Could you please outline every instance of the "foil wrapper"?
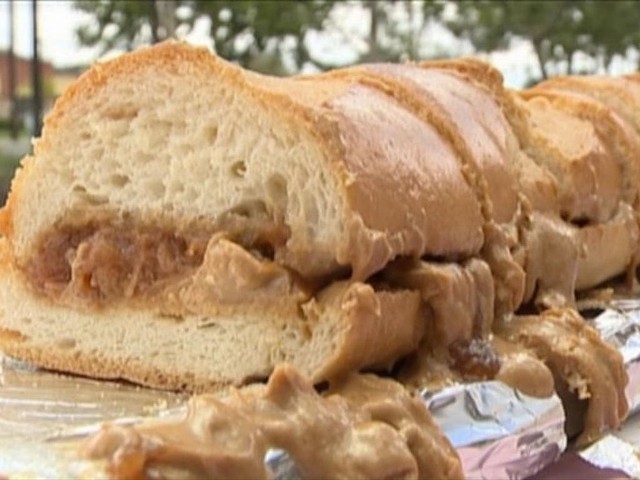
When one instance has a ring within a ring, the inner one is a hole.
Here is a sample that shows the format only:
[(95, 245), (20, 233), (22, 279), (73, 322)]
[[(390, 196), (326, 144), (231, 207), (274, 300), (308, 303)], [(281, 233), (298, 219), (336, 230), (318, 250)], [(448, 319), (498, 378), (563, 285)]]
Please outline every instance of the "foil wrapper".
[[(17, 478), (99, 478), (105, 472), (97, 465), (78, 459), (78, 441), (96, 432), (104, 421), (132, 424), (153, 418), (183, 415), (186, 396), (142, 388), (120, 383), (97, 381), (42, 371), (4, 358), (0, 379), (0, 473)], [(559, 398), (538, 399), (525, 396), (498, 381), (453, 386), (436, 392), (423, 392), (422, 397), (436, 420), (459, 452), (468, 478), (523, 478), (536, 472), (555, 459), (564, 449), (566, 442), (563, 432), (564, 416)], [(270, 450), (264, 460), (276, 480), (291, 480), (301, 478), (293, 461), (283, 451)]]
[(99, 381), (47, 372), (7, 358), (0, 355), (0, 478), (4, 475), (13, 478), (98, 478), (97, 473), (82, 473), (90, 467), (78, 461), (77, 444), (71, 445), (68, 443), (96, 431), (105, 420), (120, 423), (133, 423), (176, 413), (176, 409), (182, 409), (187, 396), (173, 393), (147, 389), (120, 382)]
[(606, 478), (620, 478), (621, 473), (631, 478), (640, 478), (640, 413), (640, 346), (640, 299), (625, 299), (613, 301), (612, 308), (606, 310), (592, 320), (594, 327), (600, 332), (604, 339), (617, 348), (623, 357), (629, 380), (625, 393), (628, 401), (630, 410), (629, 417), (620, 431), (607, 435), (579, 453), (580, 457), (595, 467), (620, 472)]
[(456, 449), (461, 459), (466, 478), (481, 479), (520, 479), (533, 475), (557, 459), (566, 447), (567, 440), (564, 431), (565, 417), (561, 402), (556, 395), (542, 399), (527, 396), (497, 380), (456, 386), (434, 393), (424, 391), (422, 395), (435, 420)]
[(623, 357), (629, 380), (625, 393), (629, 404), (630, 415), (637, 412), (640, 408), (640, 300), (626, 300), (615, 302), (612, 309), (608, 309), (592, 320), (593, 325), (601, 334), (605, 340), (617, 348)]

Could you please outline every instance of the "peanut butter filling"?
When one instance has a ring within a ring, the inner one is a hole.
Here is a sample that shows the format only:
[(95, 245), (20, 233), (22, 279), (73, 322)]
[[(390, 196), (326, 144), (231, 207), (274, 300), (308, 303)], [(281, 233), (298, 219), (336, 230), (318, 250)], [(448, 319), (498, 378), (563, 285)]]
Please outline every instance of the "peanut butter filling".
[(275, 370), (268, 384), (232, 391), (224, 398), (204, 394), (192, 399), (186, 419), (158, 421), (133, 427), (106, 426), (85, 446), (85, 454), (90, 458), (107, 460), (108, 472), (115, 479), (142, 478), (270, 478), (264, 463), (265, 454), (271, 448), (283, 449), (294, 462), (301, 478), (405, 478), (462, 478), (461, 465), (455, 451), (441, 432), (420, 400), (412, 397), (397, 383), (370, 375), (364, 376), (353, 375), (341, 383), (332, 386), (325, 396), (320, 396), (308, 382), (291, 367), (281, 366)]
[[(33, 255), (23, 269), (29, 281), (36, 290), (57, 302), (69, 305), (91, 307), (110, 307), (126, 301), (128, 305), (153, 302), (174, 305), (177, 294), (193, 297), (198, 292), (182, 292), (189, 284), (202, 277), (211, 277), (211, 268), (219, 277), (223, 250), (228, 258), (224, 263), (232, 270), (224, 277), (243, 277), (250, 291), (256, 289), (258, 282), (270, 286), (275, 277), (287, 278), (286, 283), (295, 283), (287, 271), (270, 260), (287, 241), (287, 228), (264, 215), (241, 211), (224, 214), (216, 224), (207, 228), (194, 228), (179, 232), (165, 227), (126, 222), (102, 221), (79, 226), (71, 224), (57, 226), (42, 235)], [(239, 299), (229, 298), (233, 293), (228, 289), (217, 296), (234, 303)], [(210, 273), (202, 272), (205, 264)]]
[(624, 391), (628, 380), (621, 355), (614, 347), (606, 343), (595, 329), (587, 324), (575, 311), (567, 309), (548, 310), (539, 316), (519, 316), (506, 323), (499, 333), (502, 338), (521, 345), (529, 349), (545, 362), (555, 375), (565, 381), (578, 398), (589, 400), (583, 431), (578, 440), (578, 444), (585, 444), (597, 439), (607, 428), (617, 428), (628, 412), (628, 405)]

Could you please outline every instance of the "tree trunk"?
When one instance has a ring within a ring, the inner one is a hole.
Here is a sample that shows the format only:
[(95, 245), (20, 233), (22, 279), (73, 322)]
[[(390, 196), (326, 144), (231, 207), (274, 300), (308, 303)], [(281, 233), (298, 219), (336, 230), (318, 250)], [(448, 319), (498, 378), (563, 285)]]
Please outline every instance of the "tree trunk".
[(604, 56), (604, 61), (605, 73), (610, 75), (611, 71), (611, 67), (614, 59), (614, 55), (607, 52)]
[(573, 57), (575, 52), (571, 51), (569, 51), (567, 55), (567, 62), (568, 60), (567, 69), (567, 75), (573, 75)]
[(37, 0), (32, 0), (32, 25), (33, 45), (32, 68), (32, 83), (34, 128), (33, 135), (35, 137), (39, 137), (41, 132), (42, 94), (40, 68), (38, 49), (38, 27)]
[(377, 0), (375, 0), (368, 3), (371, 17), (370, 23), (369, 42), (369, 55), (372, 61), (377, 54), (378, 46), (378, 13)]
[(533, 43), (534, 50), (536, 55), (542, 76), (542, 80), (546, 80), (548, 78), (548, 74), (542, 52), (542, 46), (540, 41), (535, 40), (531, 43)]
[(155, 6), (158, 28), (162, 29), (163, 31), (162, 35), (158, 34), (158, 38), (161, 40), (175, 36), (176, 25), (175, 10), (176, 12), (177, 5), (175, 0), (155, 0)]
[(158, 4), (158, 0), (149, 0), (150, 19), (151, 23), (152, 43), (155, 44), (160, 41), (159, 32), (159, 25)]
[(16, 85), (14, 43), (15, 15), (14, 0), (9, 0), (9, 35), (8, 58), (8, 85), (10, 104), (10, 109), (9, 124), (10, 136), (13, 140), (17, 139), (18, 133), (17, 112)]

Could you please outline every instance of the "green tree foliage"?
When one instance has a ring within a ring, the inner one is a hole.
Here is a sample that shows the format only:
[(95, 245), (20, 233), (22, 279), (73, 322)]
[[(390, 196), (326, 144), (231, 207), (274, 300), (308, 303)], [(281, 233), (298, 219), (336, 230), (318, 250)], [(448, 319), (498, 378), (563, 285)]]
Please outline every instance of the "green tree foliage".
[(508, 47), (512, 39), (519, 38), (530, 41), (534, 49), (543, 78), (548, 77), (550, 64), (566, 63), (567, 73), (574, 73), (574, 54), (580, 51), (592, 56), (602, 64), (604, 68), (608, 68), (614, 55), (625, 55), (629, 47), (640, 47), (640, 4), (635, 0), (621, 1), (587, 0), (577, 1), (563, 0), (543, 1), (478, 0), (457, 3), (457, 14), (445, 22), (454, 33), (471, 41), (478, 50), (485, 51)]
[(282, 73), (287, 72), (282, 60), (287, 57), (293, 61), (293, 70), (299, 70), (306, 62), (320, 66), (309, 50), (307, 36), (309, 32), (322, 30), (324, 21), (336, 2), (323, 0), (300, 1), (229, 0), (215, 2), (195, 1), (187, 2), (193, 13), (191, 23), (202, 16), (208, 16), (212, 23), (211, 33), (214, 40), (217, 53), (226, 58), (235, 60), (255, 70)]
[(166, 38), (168, 34), (165, 28), (161, 28), (158, 16), (158, 7), (163, 2), (154, 0), (133, 0), (129, 1), (99, 0), (74, 0), (75, 8), (91, 15), (91, 21), (79, 27), (76, 33), (81, 44), (88, 46), (99, 46), (103, 53), (114, 50), (130, 50), (139, 45), (149, 43), (154, 43)]
[(162, 41), (177, 31), (188, 32), (204, 16), (211, 21), (210, 35), (218, 54), (255, 70), (273, 73), (291, 73), (308, 64), (322, 70), (338, 65), (319, 58), (309, 47), (308, 35), (312, 32), (326, 32), (332, 30), (345, 38), (347, 44), (352, 32), (341, 31), (339, 17), (346, 8), (360, 7), (359, 14), (367, 28), (362, 38), (351, 38), (351, 42), (366, 45), (353, 57), (360, 61), (396, 61), (409, 58), (419, 58), (419, 37), (425, 26), (425, 18), (436, 15), (442, 8), (442, 2), (407, 0), (344, 1), (334, 0), (221, 0), (214, 1), (191, 0), (75, 0), (74, 7), (90, 15), (87, 22), (76, 31), (82, 45), (99, 46), (103, 53), (114, 50), (130, 50), (140, 45)]
[(155, 43), (171, 36), (177, 29), (187, 33), (200, 18), (207, 17), (211, 20), (211, 34), (217, 53), (224, 57), (255, 69), (277, 73), (285, 73), (284, 58), (288, 56), (297, 71), (306, 62), (318, 64), (307, 48), (306, 35), (313, 30), (320, 30), (335, 2), (327, 0), (269, 1), (261, 0), (226, 0), (212, 1), (190, 0), (75, 0), (74, 7), (90, 15), (90, 20), (78, 29), (77, 34), (81, 44), (88, 46), (99, 46), (103, 53), (113, 50), (129, 50), (141, 44)]
[(631, 48), (640, 49), (640, 4), (637, 0), (617, 1), (590, 0), (582, 2), (580, 28), (579, 34), (584, 40), (580, 46), (586, 53), (591, 55), (598, 60), (603, 68), (608, 70), (615, 55), (623, 55)]
[[(77, 31), (82, 45), (100, 46), (104, 52), (112, 50), (129, 50), (141, 44), (154, 43), (179, 33), (187, 33), (202, 19), (210, 20), (210, 34), (217, 54), (255, 70), (278, 74), (292, 73), (308, 66), (323, 69), (339, 66), (331, 55), (322, 55), (313, 49), (311, 35), (333, 35), (342, 51), (350, 51), (349, 62), (398, 61), (423, 58), (427, 55), (447, 55), (447, 50), (436, 52), (425, 48), (424, 33), (434, 23), (445, 25), (460, 39), (469, 40), (476, 50), (488, 52), (509, 47), (514, 39), (529, 41), (535, 53), (542, 77), (559, 72), (575, 73), (577, 51), (590, 56), (601, 69), (608, 69), (616, 55), (624, 55), (632, 48), (640, 48), (640, 3), (636, 0), (470, 0), (457, 2), (437, 0), (221, 0), (74, 0), (75, 7), (89, 14), (89, 21)], [(341, 17), (358, 17), (358, 28), (345, 27)]]
[(445, 3), (432, 0), (419, 1), (413, 0), (400, 0), (382, 1), (361, 1), (368, 14), (363, 20), (368, 22), (367, 50), (358, 60), (367, 62), (378, 61), (389, 61), (416, 60), (421, 58), (420, 40), (422, 32), (429, 26), (429, 20), (438, 17), (442, 11)]

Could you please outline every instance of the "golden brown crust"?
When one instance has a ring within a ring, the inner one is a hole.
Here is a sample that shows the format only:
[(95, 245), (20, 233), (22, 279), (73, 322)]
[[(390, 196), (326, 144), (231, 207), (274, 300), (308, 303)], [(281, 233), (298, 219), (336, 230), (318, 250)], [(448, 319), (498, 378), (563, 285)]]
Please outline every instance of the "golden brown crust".
[(336, 335), (334, 347), (329, 357), (324, 360), (320, 368), (313, 373), (312, 380), (317, 382), (329, 379), (340, 378), (352, 371), (360, 371), (363, 366), (381, 370), (390, 370), (398, 359), (415, 350), (424, 333), (425, 326), (420, 298), (418, 292), (407, 290), (389, 292), (383, 291), (377, 292), (369, 285), (358, 283), (344, 286), (339, 281), (319, 294), (318, 302), (312, 301), (303, 306), (309, 322), (323, 321), (329, 323), (329, 318), (314, 315), (314, 311), (318, 305), (335, 316), (340, 315), (343, 333)]
[(488, 89), (493, 97), (500, 105), (504, 114), (507, 118), (521, 144), (527, 144), (528, 129), (526, 122), (526, 114), (518, 106), (510, 92), (505, 88), (502, 73), (488, 63), (473, 57), (465, 57), (457, 59), (433, 60), (421, 62), (420, 65), (424, 68), (432, 68), (454, 72), (468, 81), (476, 84), (481, 88)]
[(622, 161), (609, 151), (599, 137), (595, 124), (589, 119), (581, 119), (567, 104), (559, 104), (544, 96), (529, 96), (523, 103), (529, 114), (532, 144), (539, 163), (547, 168), (555, 175), (560, 187), (560, 205), (563, 219), (597, 222), (605, 221), (613, 216), (623, 193), (623, 177), (625, 166)]
[[(393, 85), (380, 81), (359, 82), (348, 75), (330, 74), (285, 80), (259, 77), (252, 73), (253, 81), (266, 84), (270, 89), (288, 95), (335, 122), (340, 133), (346, 170), (350, 176), (346, 189), (350, 205), (360, 214), (364, 225), (378, 231), (385, 231), (387, 235), (364, 242), (358, 234), (354, 234), (352, 248), (365, 253), (377, 267), (370, 266), (355, 277), (360, 279), (385, 264), (397, 254), (420, 256), (420, 249), (425, 255), (449, 256), (476, 254), (482, 243), (482, 220), (474, 193), (459, 170), (455, 151), (440, 138), (439, 131), (430, 124), (422, 122), (394, 93)], [(441, 215), (442, 210), (448, 212), (447, 219)]]
[(589, 96), (605, 104), (614, 110), (640, 133), (640, 116), (637, 112), (640, 105), (640, 94), (630, 80), (623, 77), (593, 76), (560, 76), (551, 78), (538, 84), (534, 89), (555, 89), (568, 90)]
[(543, 97), (547, 99), (558, 108), (578, 118), (584, 119), (592, 123), (601, 142), (605, 144), (610, 156), (618, 163), (623, 173), (624, 189), (624, 200), (631, 205), (636, 205), (640, 186), (640, 136), (621, 118), (611, 109), (599, 102), (585, 95), (569, 91), (546, 89), (542, 86), (537, 88), (526, 90), (519, 93), (521, 97), (528, 99)]
[[(411, 80), (412, 73), (420, 77), (421, 68), (411, 65), (370, 64), (350, 68), (330, 71), (323, 74), (320, 78), (336, 78), (345, 81), (359, 83), (376, 89), (394, 98), (426, 123), (434, 127), (455, 149), (461, 160), (461, 170), (468, 184), (472, 187), (480, 202), (485, 220), (492, 219), (494, 210), (488, 197), (486, 181), (478, 161), (451, 117), (435, 97), (416, 82)], [(512, 211), (500, 220), (508, 221), (514, 216)], [(501, 210), (509, 210), (509, 204), (504, 207), (500, 206)], [(300, 77), (299, 80), (306, 81), (306, 77)]]

